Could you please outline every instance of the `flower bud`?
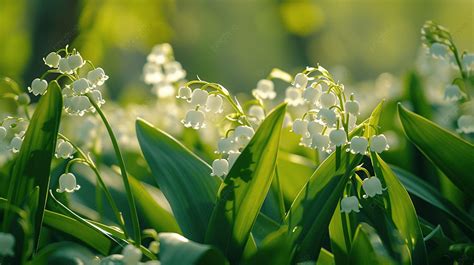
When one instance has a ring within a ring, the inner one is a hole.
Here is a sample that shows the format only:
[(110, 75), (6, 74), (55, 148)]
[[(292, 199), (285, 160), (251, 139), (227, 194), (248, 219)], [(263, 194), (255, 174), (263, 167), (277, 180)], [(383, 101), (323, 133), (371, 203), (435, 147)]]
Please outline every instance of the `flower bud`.
[(229, 163), (227, 160), (223, 159), (217, 159), (213, 161), (212, 166), (212, 171), (211, 175), (221, 177), (227, 175), (229, 170)]
[(37, 78), (35, 78), (32, 82), (31, 86), (29, 87), (28, 88), (28, 92), (29, 92), (36, 96), (45, 94), (46, 91), (48, 86), (48, 82), (45, 80)]
[(341, 207), (341, 212), (344, 213), (349, 213), (353, 211), (357, 213), (361, 212), (360, 211), (359, 208), (359, 202), (356, 196), (351, 196), (347, 197), (342, 198), (340, 203)]
[(15, 137), (14, 136), (10, 142), (10, 150), (14, 153), (18, 153), (20, 151), (23, 141), (22, 137), (16, 136)]
[(177, 98), (188, 100), (191, 99), (192, 91), (188, 86), (183, 86), (179, 88)]
[(323, 93), (320, 97), (320, 103), (323, 108), (330, 108), (330, 107), (335, 105), (336, 103), (336, 96), (332, 93)]
[(67, 58), (68, 62), (67, 60), (69, 66), (73, 71), (81, 67), (85, 64), (85, 62), (79, 53), (72, 55)]
[(293, 84), (296, 88), (306, 88), (308, 82), (308, 78), (305, 74), (301, 73), (299, 73), (295, 76)]
[(350, 100), (352, 101), (347, 101), (345, 104), (345, 109), (348, 113), (353, 115), (355, 116), (359, 115), (359, 102), (354, 100)]
[(265, 119), (265, 114), (264, 110), (261, 106), (257, 105), (253, 105), (249, 108), (248, 115), (258, 120), (259, 121), (261, 121)]
[(63, 173), (59, 178), (59, 187), (56, 191), (60, 193), (66, 192), (70, 193), (76, 191), (80, 189), (80, 187), (76, 182), (76, 178), (74, 174), (70, 173)]
[(73, 157), (72, 155), (74, 152), (74, 148), (71, 143), (68, 142), (61, 139), (59, 139), (57, 143), (55, 155), (58, 158), (68, 159)]
[(93, 70), (92, 70), (87, 73), (87, 78), (93, 87), (102, 86), (109, 77), (107, 76), (102, 68), (97, 68)]
[(52, 68), (57, 68), (59, 64), (59, 60), (61, 59), (61, 56), (55, 52), (51, 52), (45, 57), (47, 58), (43, 58), (44, 63), (48, 66)]

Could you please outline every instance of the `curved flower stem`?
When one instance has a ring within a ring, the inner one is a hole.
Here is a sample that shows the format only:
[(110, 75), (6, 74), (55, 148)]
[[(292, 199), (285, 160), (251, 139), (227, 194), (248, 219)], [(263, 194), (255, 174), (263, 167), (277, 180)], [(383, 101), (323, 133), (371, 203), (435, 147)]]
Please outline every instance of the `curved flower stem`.
[[(125, 237), (129, 238), (126, 230), (123, 217), (117, 206), (114, 201), (112, 196), (101, 176), (99, 171), (95, 164), (85, 153), (80, 147), (76, 145), (65, 136), (58, 132), (58, 136), (64, 140), (70, 143), (83, 159), (83, 161), (74, 161), (78, 163), (83, 163), (92, 169), (92, 170), (96, 176), (99, 183), (105, 194), (107, 200), (110, 205), (119, 224), (124, 233)], [(69, 168), (69, 162), (68, 165)], [(70, 160), (73, 161), (75, 160)]]
[(140, 246), (141, 242), (141, 238), (140, 229), (137, 211), (130, 185), (127, 172), (123, 158), (116, 138), (110, 125), (105, 115), (97, 104), (93, 99), (90, 94), (86, 94), (90, 102), (93, 106), (101, 118), (106, 128), (112, 143), (118, 163), (120, 168), (123, 181), (124, 185), (127, 195), (127, 200), (129, 205), (132, 222), (134, 233), (135, 246)]

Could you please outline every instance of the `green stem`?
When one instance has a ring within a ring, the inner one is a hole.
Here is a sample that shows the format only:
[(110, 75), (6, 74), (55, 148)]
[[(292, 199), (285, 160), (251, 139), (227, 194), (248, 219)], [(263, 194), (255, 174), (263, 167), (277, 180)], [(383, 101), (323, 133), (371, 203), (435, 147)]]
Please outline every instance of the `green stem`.
[(112, 143), (118, 163), (120, 168), (123, 181), (127, 195), (127, 200), (129, 205), (132, 222), (132, 224), (134, 231), (134, 242), (136, 246), (140, 246), (141, 242), (140, 228), (139, 223), (137, 211), (130, 185), (127, 172), (123, 158), (116, 138), (110, 125), (105, 115), (97, 104), (93, 99), (90, 94), (86, 94), (90, 102), (93, 106), (101, 118), (106, 128)]
[(57, 135), (65, 141), (69, 142), (84, 160), (85, 164), (92, 169), (98, 180), (100, 185), (104, 191), (106, 198), (112, 209), (119, 225), (124, 232), (124, 234), (127, 238), (127, 232), (125, 228), (125, 226), (122, 215), (118, 209), (117, 205), (115, 203), (111, 194), (101, 176), (99, 171), (95, 165), (94, 162), (89, 159), (89, 158), (80, 147), (76, 145), (65, 136), (60, 133)]
[(468, 78), (466, 72), (465, 72), (460, 59), (459, 56), (458, 51), (455, 45), (453, 43), (452, 45), (452, 50), (457, 64), (462, 78), (464, 82), (465, 86), (461, 88), (466, 95), (468, 102), (470, 99), (470, 95), (469, 91), (467, 87), (469, 85)]

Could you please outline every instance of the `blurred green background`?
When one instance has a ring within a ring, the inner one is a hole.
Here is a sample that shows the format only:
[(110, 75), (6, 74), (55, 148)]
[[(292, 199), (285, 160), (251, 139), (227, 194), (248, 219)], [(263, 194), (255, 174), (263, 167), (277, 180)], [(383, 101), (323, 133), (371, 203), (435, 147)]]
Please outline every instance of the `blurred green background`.
[[(25, 87), (36, 77), (46, 69), (41, 59), (49, 52), (70, 44), (79, 50), (84, 57), (103, 67), (111, 78), (108, 84), (110, 98), (140, 98), (149, 88), (143, 84), (141, 73), (146, 57), (155, 43), (170, 42), (175, 50), (175, 56), (188, 72), (188, 80), (197, 77), (221, 83), (233, 91), (247, 91), (253, 88), (258, 80), (266, 76), (273, 67), (279, 67), (293, 73), (307, 65), (314, 65), (319, 62), (330, 69), (345, 69), (344, 81), (356, 82), (375, 78), (384, 71), (399, 76), (412, 67), (420, 46), (420, 28), (425, 20), (432, 20), (449, 27), (460, 49), (474, 50), (474, 1), (468, 0), (336, 0), (313, 1), (255, 0), (133, 0), (88, 0), (0, 0), (0, 74), (14, 78)], [(346, 68), (335, 68), (341, 64)]]

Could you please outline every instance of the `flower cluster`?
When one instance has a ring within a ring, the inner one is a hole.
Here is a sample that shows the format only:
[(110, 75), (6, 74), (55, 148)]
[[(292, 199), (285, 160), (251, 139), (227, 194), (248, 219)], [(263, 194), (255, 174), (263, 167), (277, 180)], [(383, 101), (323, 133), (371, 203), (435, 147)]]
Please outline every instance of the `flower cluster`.
[(25, 133), (29, 123), (26, 119), (8, 116), (0, 124), (0, 151), (8, 150), (14, 153), (18, 153), (22, 145)]
[(159, 44), (153, 47), (152, 52), (147, 57), (147, 62), (144, 66), (143, 71), (145, 84), (153, 85), (153, 92), (160, 98), (167, 98), (175, 95), (175, 85), (183, 82), (187, 72), (184, 70), (179, 62), (174, 60), (171, 44), (165, 43), (163, 44)]
[(299, 107), (304, 107), (309, 110), (304, 113), (302, 118), (298, 118), (293, 121), (292, 131), (301, 136), (300, 145), (314, 149), (330, 153), (339, 147), (341, 148), (348, 146), (346, 150), (356, 154), (365, 154), (369, 151), (380, 153), (388, 149), (387, 138), (382, 134), (373, 136), (369, 139), (362, 136), (355, 136), (349, 139), (349, 133), (355, 127), (359, 113), (359, 102), (354, 99), (354, 94), (347, 98), (344, 92), (344, 87), (342, 84), (335, 82), (329, 72), (320, 66), (316, 68), (308, 68), (303, 72), (296, 75), (292, 84), (286, 91), (286, 100), (290, 106)]
[[(362, 188), (365, 194), (362, 197), (365, 199), (374, 197), (377, 195), (382, 195), (384, 190), (387, 189), (382, 187), (381, 181), (376, 177), (372, 176), (372, 177), (369, 176), (362, 181)], [(354, 212), (358, 213), (361, 207), (359, 204), (359, 200), (357, 196), (347, 196), (342, 198), (340, 203), (341, 207), (341, 212), (346, 213)]]
[[(50, 73), (61, 74), (55, 79), (58, 80), (63, 77), (67, 77), (69, 81), (62, 90), (64, 101), (64, 108), (66, 112), (72, 115), (77, 115), (82, 116), (89, 111), (94, 112), (95, 108), (91, 105), (91, 100), (96, 103), (99, 107), (105, 103), (99, 88), (104, 84), (108, 77), (102, 68), (95, 68), (91, 62), (83, 59), (79, 52), (75, 50), (69, 52), (67, 47), (56, 52), (51, 52), (43, 59), (45, 64), (51, 68), (42, 76), (33, 80), (30, 87), (27, 88), (29, 92), (36, 96), (46, 93), (48, 86), (48, 81), (44, 78)], [(86, 65), (87, 63), (91, 68), (87, 72)]]
[[(433, 57), (438, 59), (447, 60), (453, 67), (458, 69), (461, 75), (461, 78), (457, 78), (450, 84), (446, 86), (444, 97), (446, 101), (462, 104), (470, 101), (470, 96), (465, 82), (463, 85), (461, 80), (466, 80), (471, 72), (474, 68), (474, 54), (465, 52), (460, 55), (450, 33), (447, 29), (431, 21), (425, 23), (422, 29), (422, 38), (424, 45), (428, 48), (429, 52)], [(474, 132), (474, 111), (460, 116), (457, 121), (458, 128), (457, 132), (468, 134)]]

